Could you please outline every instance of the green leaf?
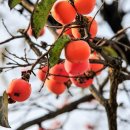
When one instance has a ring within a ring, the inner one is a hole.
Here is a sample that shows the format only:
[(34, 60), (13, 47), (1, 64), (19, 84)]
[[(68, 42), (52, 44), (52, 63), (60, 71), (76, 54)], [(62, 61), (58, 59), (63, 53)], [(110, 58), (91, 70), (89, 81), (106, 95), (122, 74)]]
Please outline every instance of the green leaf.
[(10, 9), (14, 8), (15, 6), (21, 2), (21, 0), (9, 0), (8, 2)]
[(40, 31), (43, 27), (44, 28), (45, 25), (47, 21), (48, 17), (48, 16), (53, 5), (56, 0), (42, 0), (41, 2), (37, 4), (34, 10), (32, 17), (31, 24), (33, 33), (36, 38), (40, 35)]
[(1, 95), (0, 98), (0, 126), (6, 127), (7, 128), (11, 128), (8, 122), (8, 96), (6, 92), (4, 92), (2, 97)]
[(67, 42), (68, 43), (70, 40), (71, 39), (67, 36), (63, 36), (61, 37), (55, 42), (53, 47), (49, 53), (49, 57), (50, 55), (49, 60), (50, 67), (51, 67), (58, 63), (61, 53), (61, 52)]
[(118, 55), (116, 51), (110, 46), (105, 46), (104, 48), (103, 46), (103, 51), (108, 55), (114, 57), (118, 57)]

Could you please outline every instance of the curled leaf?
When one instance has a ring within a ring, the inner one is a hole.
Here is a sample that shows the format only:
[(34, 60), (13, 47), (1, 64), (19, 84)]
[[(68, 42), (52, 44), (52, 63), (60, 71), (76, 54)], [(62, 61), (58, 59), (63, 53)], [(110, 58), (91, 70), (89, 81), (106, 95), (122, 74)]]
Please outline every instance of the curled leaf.
[(0, 125), (7, 128), (10, 128), (10, 126), (8, 122), (8, 96), (6, 92), (5, 93), (4, 91), (3, 96), (0, 97)]
[(31, 24), (33, 33), (36, 38), (40, 35), (40, 30), (43, 29), (47, 21), (48, 17), (48, 16), (53, 5), (55, 1), (56, 0), (42, 0), (41, 2), (37, 4), (34, 10), (32, 17)]
[(8, 3), (11, 10), (13, 8), (18, 4), (23, 0), (9, 0)]
[(106, 46), (104, 47), (103, 48), (104, 52), (108, 55), (114, 57), (118, 57), (118, 55), (116, 51), (110, 46)]
[(54, 44), (54, 45), (49, 54), (50, 58), (49, 56), (49, 61), (50, 67), (51, 67), (58, 63), (61, 53), (61, 52), (64, 47), (66, 43), (70, 41), (70, 38), (69, 37), (64, 35), (64, 36), (61, 37), (57, 40), (56, 41)]

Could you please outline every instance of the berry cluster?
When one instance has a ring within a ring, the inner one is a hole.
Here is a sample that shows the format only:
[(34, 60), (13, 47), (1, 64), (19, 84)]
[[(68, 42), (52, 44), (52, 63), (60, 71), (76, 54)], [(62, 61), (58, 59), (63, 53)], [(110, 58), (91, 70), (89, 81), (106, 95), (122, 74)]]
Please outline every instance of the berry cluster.
[[(96, 74), (100, 74), (100, 70), (104, 67), (102, 64), (93, 63), (89, 63), (90, 59), (100, 59), (100, 56), (95, 52), (91, 54), (92, 49), (90, 47), (88, 43), (84, 40), (78, 40), (83, 37), (82, 32), (84, 33), (87, 32), (87, 36), (90, 37), (90, 40), (93, 40), (97, 33), (97, 23), (93, 18), (89, 16), (84, 16), (89, 13), (93, 10), (93, 9), (96, 3), (96, 0), (77, 0), (70, 2), (66, 0), (57, 0), (54, 4), (52, 8), (51, 13), (55, 20), (61, 24), (64, 25), (69, 24), (73, 25), (64, 31), (64, 35), (69, 35), (72, 40), (68, 43), (66, 45), (64, 49), (65, 55), (65, 60), (57, 64), (51, 68), (48, 68), (48, 66), (42, 66), (38, 71), (37, 76), (41, 81), (45, 81), (45, 84), (50, 92), (51, 92), (58, 95), (62, 94), (66, 89), (66, 85), (69, 81), (70, 82), (74, 84), (78, 87), (84, 88), (88, 87), (93, 83), (93, 79), (92, 72)], [(29, 97), (31, 93), (31, 85), (24, 79), (14, 79), (10, 84), (7, 90), (7, 93), (12, 100), (21, 102), (24, 101), (29, 98)], [(28, 35), (32, 35), (32, 31), (31, 26), (28, 31)], [(40, 35), (44, 35), (44, 29), (42, 29)], [(62, 28), (60, 31), (58, 28), (57, 32), (60, 33), (62, 32)], [(71, 23), (74, 21), (74, 24)], [(78, 17), (81, 16), (80, 18)], [(81, 25), (83, 24), (84, 26)]]
[[(56, 1), (52, 8), (51, 13), (55, 20), (63, 25), (67, 24), (71, 24), (74, 20), (75, 22), (76, 16), (76, 10), (78, 14), (84, 15), (88, 14), (94, 9), (96, 2), (96, 0), (75, 0), (74, 3), (74, 7), (66, 0), (59, 0), (57, 1)], [(81, 38), (81, 33), (79, 33), (85, 29), (88, 29), (89, 33), (91, 36), (91, 38), (94, 38), (96, 36), (97, 32), (97, 22), (90, 16), (84, 16), (84, 19), (87, 26), (87, 28), (82, 28), (80, 25), (80, 23), (76, 22), (75, 23), (76, 26), (72, 26), (74, 27), (70, 29), (68, 29), (63, 33), (66, 34), (67, 34), (71, 36), (72, 37), (77, 38)], [(59, 30), (56, 32), (60, 33), (61, 31)]]
[(83, 15), (88, 14), (94, 9), (96, 2), (96, 0), (74, 0), (74, 3), (72, 2), (74, 4), (74, 8), (67, 0), (57, 0), (54, 4), (52, 8), (51, 13), (55, 20), (60, 23), (64, 25), (67, 24), (69, 24), (75, 19), (76, 15), (76, 10), (79, 14)]
[(54, 93), (58, 95), (63, 93), (66, 89), (66, 87), (65, 82), (66, 84), (69, 80), (70, 81), (78, 87), (85, 88), (89, 87), (92, 83), (94, 79), (89, 77), (92, 73), (93, 72), (97, 74), (97, 75), (101, 73), (97, 71), (101, 70), (103, 67), (103, 65), (94, 63), (95, 64), (89, 63), (89, 59), (99, 59), (98, 55), (96, 53), (90, 54), (90, 48), (86, 41), (79, 40), (77, 41), (73, 41), (69, 42), (65, 48), (65, 57), (66, 57), (65, 61), (58, 64), (57, 64), (48, 70), (48, 66), (44, 66), (39, 69), (37, 74), (38, 78), (42, 81), (45, 81), (45, 84), (50, 92)]
[[(49, 70), (49, 72), (47, 66), (42, 67), (38, 72), (38, 76), (40, 80), (44, 81), (46, 80), (45, 84), (49, 90), (50, 91), (58, 95), (64, 92), (66, 87), (65, 84), (68, 81), (70, 81), (78, 87), (84, 88), (89, 87), (92, 83), (93, 82), (92, 73), (93, 72), (96, 74), (100, 74), (99, 70), (103, 69), (103, 64), (97, 64), (95, 63), (93, 64), (88, 61), (91, 59), (100, 59), (99, 55), (96, 52), (91, 54), (91, 49), (89, 45), (86, 41), (82, 40), (77, 40), (83, 37), (81, 33), (86, 31), (91, 40), (96, 36), (97, 32), (97, 27), (98, 29), (97, 22), (93, 18), (89, 16), (85, 16), (85, 15), (90, 13), (93, 9), (96, 3), (96, 0), (77, 0), (70, 2), (66, 0), (57, 0), (54, 4), (52, 8), (51, 13), (55, 20), (61, 24), (64, 25), (69, 24), (73, 25), (64, 31), (64, 35), (69, 35), (72, 39), (65, 47), (65, 56), (66, 58), (64, 62), (57, 64)], [(63, 29), (59, 29), (58, 28), (57, 33), (61, 34), (62, 30)], [(81, 17), (79, 19), (76, 14)], [(48, 76), (46, 75), (47, 71), (48, 71)], [(81, 21), (79, 20), (82, 19)], [(71, 23), (73, 22), (74, 24)]]

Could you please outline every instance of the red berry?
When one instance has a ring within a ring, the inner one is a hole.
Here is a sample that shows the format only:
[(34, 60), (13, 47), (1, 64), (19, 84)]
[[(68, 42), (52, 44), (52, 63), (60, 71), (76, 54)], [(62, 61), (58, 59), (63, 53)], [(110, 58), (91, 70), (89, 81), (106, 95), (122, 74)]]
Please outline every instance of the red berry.
[(65, 60), (64, 67), (65, 65), (65, 70), (69, 73), (74, 75), (78, 75), (82, 74), (88, 70), (89, 70), (90, 66), (88, 61), (87, 61), (80, 63), (74, 63), (70, 62), (67, 60)]
[(12, 99), (15, 101), (21, 102), (27, 100), (29, 97), (31, 93), (31, 85), (26, 81), (22, 79), (16, 79), (12, 80), (12, 81), (9, 85), (8, 90), (7, 88), (7, 93), (10, 97)]
[(48, 66), (46, 66), (42, 67), (42, 68), (38, 70), (37, 77), (42, 81), (44, 81), (46, 77), (47, 69), (48, 71)]
[(67, 44), (65, 48), (65, 56), (68, 61), (75, 63), (79, 63), (84, 62), (89, 58), (90, 54), (90, 48), (87, 42), (86, 42), (82, 40), (78, 40), (76, 41), (72, 41)]
[(45, 85), (46, 85), (49, 91), (55, 94), (59, 95), (63, 93), (66, 89), (66, 87), (64, 83), (56, 81), (57, 80), (49, 79), (51, 80), (47, 79), (46, 80)]
[(49, 76), (50, 79), (53, 79), (58, 81), (59, 82), (65, 82), (69, 80), (69, 78), (68, 77), (64, 77), (64, 76), (68, 76), (68, 74), (65, 69), (64, 66), (64, 64), (62, 63), (58, 63), (60, 64), (57, 64), (50, 69), (49, 73), (53, 75)]
[(76, 8), (78, 12), (78, 13), (83, 14), (90, 14), (88, 13), (92, 12), (93, 8), (94, 9), (96, 2), (96, 0), (75, 0), (75, 4), (74, 2)]
[(70, 23), (75, 19), (76, 13), (75, 9), (73, 7), (68, 1), (64, 0), (59, 0), (61, 1), (56, 1), (53, 6), (51, 12), (52, 15), (56, 21), (62, 24), (69, 24)]

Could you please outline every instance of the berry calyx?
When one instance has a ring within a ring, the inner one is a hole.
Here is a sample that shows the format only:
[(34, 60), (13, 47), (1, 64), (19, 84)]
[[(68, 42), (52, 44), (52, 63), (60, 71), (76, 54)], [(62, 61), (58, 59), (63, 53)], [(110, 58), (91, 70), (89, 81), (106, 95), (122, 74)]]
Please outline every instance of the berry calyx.
[(87, 76), (86, 78), (84, 74), (80, 75), (76, 75), (78, 76), (74, 75), (69, 75), (74, 77), (76, 78), (70, 78), (71, 82), (77, 86), (77, 87), (86, 88), (90, 86), (91, 84), (92, 86), (93, 80), (94, 79), (89, 78), (88, 80)]
[[(88, 32), (86, 33), (89, 33), (91, 38), (94, 38), (96, 36), (98, 29), (98, 25), (96, 21), (96, 20), (89, 16), (86, 16), (86, 22), (88, 22)], [(72, 33), (75, 38), (81, 38), (80, 29), (81, 28), (75, 28), (77, 27), (71, 29), (72, 31)], [(85, 31), (86, 31), (85, 27), (84, 30)], [(91, 24), (91, 22), (92, 22), (92, 23)]]

